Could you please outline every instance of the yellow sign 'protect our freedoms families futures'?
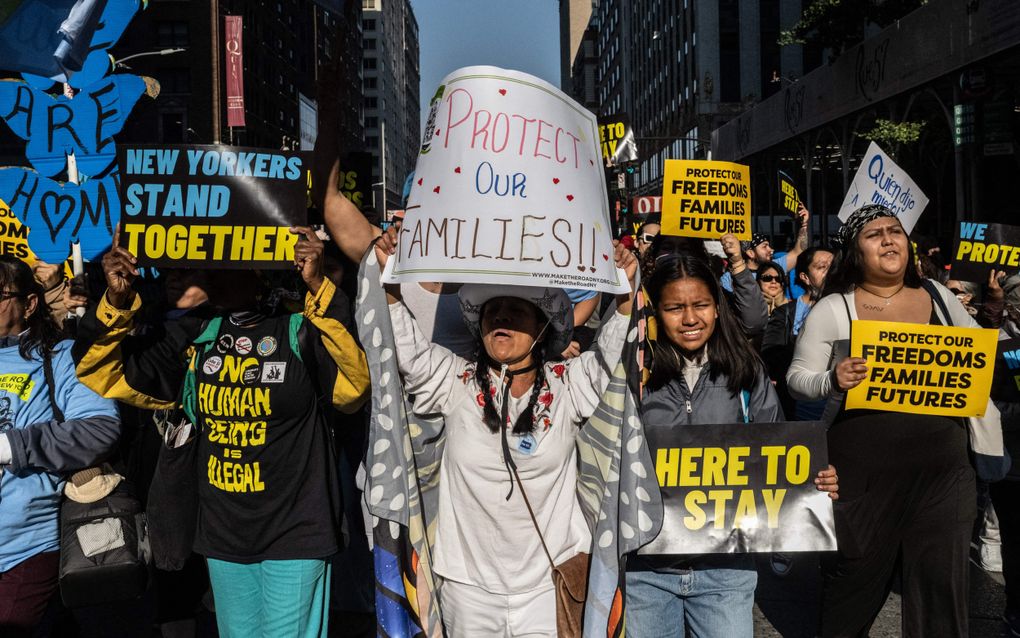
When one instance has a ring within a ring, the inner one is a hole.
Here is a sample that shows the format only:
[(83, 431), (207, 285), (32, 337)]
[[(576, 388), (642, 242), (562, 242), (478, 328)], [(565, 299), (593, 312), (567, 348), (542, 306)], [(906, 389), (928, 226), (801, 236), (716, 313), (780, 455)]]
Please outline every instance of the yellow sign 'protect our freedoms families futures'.
[(859, 408), (960, 417), (983, 416), (987, 407), (993, 374), (998, 334), (996, 330), (861, 320), (852, 322), (851, 356), (867, 359), (867, 379), (847, 393), (847, 409)]
[(751, 204), (749, 166), (729, 162), (694, 160), (666, 160), (664, 170), (661, 232), (665, 234), (710, 239), (717, 239), (730, 232), (742, 240), (751, 240)]

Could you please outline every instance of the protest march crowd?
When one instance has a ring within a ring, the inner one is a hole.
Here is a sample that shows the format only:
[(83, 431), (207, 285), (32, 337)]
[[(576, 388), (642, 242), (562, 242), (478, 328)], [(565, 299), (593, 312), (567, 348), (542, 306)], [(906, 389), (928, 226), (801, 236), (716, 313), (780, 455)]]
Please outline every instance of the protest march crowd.
[[(995, 343), (1020, 337), (1020, 275), (993, 269), (979, 281), (949, 280), (939, 252), (920, 248), (895, 212), (881, 203), (855, 207), (830, 243), (810, 243), (811, 214), (798, 202), (796, 235), (784, 253), (765, 235), (680, 236), (665, 207), (634, 230), (552, 223), (550, 234), (576, 232), (564, 261), (600, 286), (552, 287), (534, 270), (534, 285), (507, 284), (497, 270), (430, 279), (404, 276), (410, 253), (428, 254), (428, 223), (414, 211), (414, 198), (455, 190), (421, 161), (405, 218), (377, 228), (338, 190), (340, 168), (334, 164), (322, 205), (326, 230), (296, 224), (279, 243), (288, 271), (237, 261), (207, 268), (159, 265), (158, 275), (128, 247), (152, 244), (139, 225), (88, 266), (88, 278), (65, 279), (63, 266), (0, 256), (0, 636), (203, 635), (203, 617), (223, 637), (294, 636), (751, 636), (759, 554), (780, 577), (791, 570), (793, 552), (818, 551), (822, 574), (818, 621), (801, 632), (826, 636), (866, 636), (895, 584), (902, 596), (902, 633), (907, 636), (967, 636), (971, 539), (999, 530), (1008, 629), (1020, 636), (1020, 470), (1010, 470), (1007, 450), (1020, 453), (1020, 398), (1009, 356), (997, 357)], [(504, 254), (509, 216), (523, 217), (517, 261), (501, 270), (523, 268), (535, 205), (524, 205), (524, 177), (505, 210), (497, 260)], [(561, 186), (557, 151), (527, 177), (528, 196), (541, 199), (537, 179)], [(573, 134), (568, 170), (583, 170), (587, 152)], [(712, 217), (752, 212), (742, 203), (707, 214), (699, 205), (677, 208)], [(719, 197), (719, 191), (684, 186), (675, 196)], [(571, 186), (565, 201), (606, 198)], [(444, 242), (453, 230), (444, 220), (431, 241)], [(432, 140), (434, 158), (457, 132)], [(470, 252), (480, 253), (477, 225)]]

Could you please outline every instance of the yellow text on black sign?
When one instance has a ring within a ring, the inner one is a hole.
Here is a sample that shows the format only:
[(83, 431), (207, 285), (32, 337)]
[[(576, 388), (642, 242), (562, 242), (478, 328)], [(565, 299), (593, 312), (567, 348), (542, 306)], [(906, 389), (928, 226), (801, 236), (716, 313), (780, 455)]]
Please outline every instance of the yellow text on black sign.
[[(710, 522), (717, 529), (768, 527), (774, 529), (779, 527), (781, 509), (789, 487), (804, 484), (811, 475), (811, 454), (806, 446), (765, 445), (759, 446), (659, 448), (655, 450), (655, 470), (660, 487), (688, 488), (683, 498), (683, 525), (690, 530), (700, 530)], [(764, 460), (765, 476), (750, 477), (745, 468), (752, 455)]]
[(201, 260), (243, 262), (276, 262), (293, 260), (295, 246), (299, 238), (286, 227), (276, 226), (220, 225), (195, 224), (191, 225), (153, 225), (126, 223), (122, 229), (122, 243), (132, 254), (151, 260)]

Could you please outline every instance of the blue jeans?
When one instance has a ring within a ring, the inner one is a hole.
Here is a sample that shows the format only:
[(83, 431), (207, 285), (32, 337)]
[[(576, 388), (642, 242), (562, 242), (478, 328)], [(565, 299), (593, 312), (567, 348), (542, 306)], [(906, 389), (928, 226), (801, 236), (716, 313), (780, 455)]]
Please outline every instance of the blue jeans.
[(325, 560), (268, 560), (250, 564), (235, 563), (209, 558), (207, 562), (215, 603), (218, 630), (221, 638), (326, 638), (328, 627), (329, 590), (331, 565)]
[(683, 637), (687, 626), (693, 638), (751, 638), (753, 634), (752, 612), (757, 581), (757, 575), (752, 563), (748, 569), (716, 568), (689, 570), (684, 573), (661, 573), (653, 571), (627, 571), (626, 578), (625, 630), (628, 638), (664, 638)]

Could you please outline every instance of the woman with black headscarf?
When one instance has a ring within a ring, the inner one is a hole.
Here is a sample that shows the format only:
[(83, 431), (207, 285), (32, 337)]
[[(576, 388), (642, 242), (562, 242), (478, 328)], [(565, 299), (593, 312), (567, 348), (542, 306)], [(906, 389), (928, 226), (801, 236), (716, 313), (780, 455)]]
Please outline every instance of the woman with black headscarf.
[[(975, 514), (975, 476), (968, 457), (968, 432), (958, 419), (928, 414), (840, 408), (828, 433), (829, 461), (840, 469), (840, 500), (835, 506), (838, 555), (826, 571), (823, 599), (822, 636), (864, 636), (886, 600), (897, 571), (902, 579), (903, 635), (968, 635), (968, 558), (970, 534)], [(790, 391), (798, 399), (842, 402), (846, 391), (860, 384), (870, 371), (866, 359), (847, 356), (852, 319), (978, 327), (954, 296), (941, 285), (921, 279), (914, 265), (913, 249), (904, 229), (891, 209), (871, 204), (853, 212), (838, 233), (842, 249), (827, 277), (824, 294), (805, 321), (787, 377)], [(999, 418), (991, 404), (985, 417)]]

